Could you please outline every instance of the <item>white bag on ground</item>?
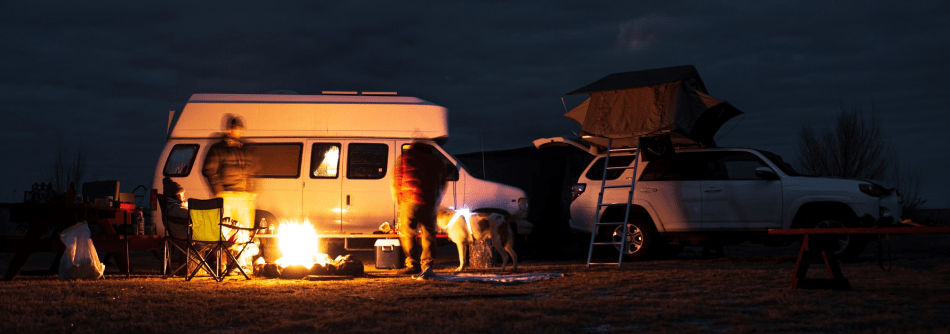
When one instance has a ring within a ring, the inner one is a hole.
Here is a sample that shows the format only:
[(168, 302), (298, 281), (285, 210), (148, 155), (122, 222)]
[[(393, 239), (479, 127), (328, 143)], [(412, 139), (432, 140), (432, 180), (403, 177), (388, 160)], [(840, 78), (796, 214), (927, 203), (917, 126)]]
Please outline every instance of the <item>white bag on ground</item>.
[(59, 266), (59, 279), (64, 280), (87, 279), (97, 279), (103, 276), (105, 266), (100, 262), (92, 241), (90, 237), (91, 233), (86, 222), (79, 222), (61, 232), (60, 237), (65, 246), (65, 250)]

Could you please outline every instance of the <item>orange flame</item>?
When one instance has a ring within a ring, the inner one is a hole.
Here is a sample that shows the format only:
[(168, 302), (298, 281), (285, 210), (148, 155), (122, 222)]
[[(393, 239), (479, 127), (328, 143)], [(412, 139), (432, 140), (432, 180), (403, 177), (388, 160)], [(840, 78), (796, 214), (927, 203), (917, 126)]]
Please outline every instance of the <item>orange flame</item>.
[(282, 267), (287, 267), (297, 265), (303, 266), (307, 268), (311, 268), (316, 264), (326, 265), (329, 261), (328, 255), (318, 253), (318, 238), (312, 224), (307, 220), (302, 223), (292, 221), (286, 222), (281, 222), (277, 229), (277, 241), (282, 257), (276, 261), (276, 264)]

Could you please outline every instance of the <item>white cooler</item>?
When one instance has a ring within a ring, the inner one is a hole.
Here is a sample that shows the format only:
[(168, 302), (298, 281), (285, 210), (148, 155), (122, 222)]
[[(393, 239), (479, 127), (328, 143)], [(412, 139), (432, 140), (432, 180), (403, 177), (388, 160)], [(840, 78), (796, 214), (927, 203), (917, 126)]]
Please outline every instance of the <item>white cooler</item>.
[(376, 258), (375, 265), (376, 269), (400, 269), (404, 267), (405, 263), (405, 257), (399, 239), (377, 239), (374, 245), (376, 250)]

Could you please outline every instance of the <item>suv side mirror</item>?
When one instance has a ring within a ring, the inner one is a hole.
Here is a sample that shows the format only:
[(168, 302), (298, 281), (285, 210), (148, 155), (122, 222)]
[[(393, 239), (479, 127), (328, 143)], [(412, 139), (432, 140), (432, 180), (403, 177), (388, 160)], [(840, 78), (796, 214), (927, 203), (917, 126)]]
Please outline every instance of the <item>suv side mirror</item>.
[(780, 179), (776, 173), (771, 168), (767, 167), (757, 167), (754, 172), (754, 175), (759, 178), (766, 180), (778, 180)]

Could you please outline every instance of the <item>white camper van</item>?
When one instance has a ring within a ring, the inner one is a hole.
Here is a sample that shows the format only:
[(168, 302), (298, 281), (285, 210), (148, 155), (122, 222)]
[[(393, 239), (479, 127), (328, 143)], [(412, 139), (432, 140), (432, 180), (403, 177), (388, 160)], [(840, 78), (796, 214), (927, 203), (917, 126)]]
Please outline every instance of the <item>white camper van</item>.
[[(310, 95), (196, 94), (192, 96), (174, 123), (169, 125), (167, 143), (158, 159), (152, 187), (154, 193), (162, 193), (162, 178), (169, 177), (182, 185), (188, 198), (212, 198), (213, 194), (201, 171), (209, 147), (220, 140), (223, 132), (223, 120), (229, 114), (243, 118), (246, 127), (243, 138), (257, 168), (253, 180), (256, 195), (256, 221), (266, 217), (269, 224), (306, 220), (312, 223), (321, 239), (347, 240), (390, 236), (378, 232), (384, 222), (395, 223), (397, 210), (391, 190), (395, 161), (404, 146), (414, 140), (430, 141), (443, 155), (450, 176), (441, 206), (500, 212), (519, 220), (527, 215), (527, 197), (521, 189), (476, 178), (440, 146), (448, 139), (447, 109), (418, 98), (385, 93), (365, 93)], [(164, 229), (154, 202), (152, 215), (160, 234)]]

